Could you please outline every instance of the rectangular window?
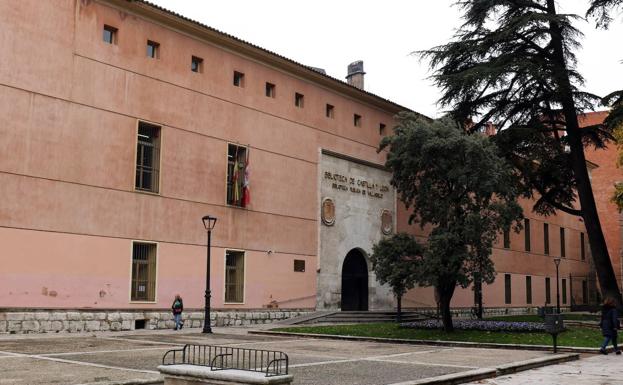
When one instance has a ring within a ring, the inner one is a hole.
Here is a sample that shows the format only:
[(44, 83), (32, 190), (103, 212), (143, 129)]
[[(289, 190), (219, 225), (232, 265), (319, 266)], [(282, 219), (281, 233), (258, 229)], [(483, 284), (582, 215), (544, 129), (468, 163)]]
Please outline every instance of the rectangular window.
[(505, 274), (505, 304), (511, 304), (511, 275), (509, 274)]
[(380, 123), (379, 126), (379, 135), (384, 135), (386, 130), (386, 125), (382, 123)]
[(588, 302), (588, 289), (587, 282), (588, 281), (584, 280), (582, 282), (582, 302), (583, 304), (587, 304)]
[(580, 235), (580, 248), (581, 260), (585, 260), (586, 258), (586, 253), (585, 238), (584, 233), (581, 232)]
[(361, 127), (361, 123), (362, 117), (360, 115), (356, 114), (354, 114), (353, 119), (354, 126), (359, 127)]
[(560, 227), (560, 256), (564, 258), (566, 257), (565, 238), (565, 228)]
[(244, 87), (244, 73), (236, 71), (234, 71), (233, 76), (233, 85), (237, 87)]
[(545, 279), (545, 302), (546, 304), (550, 304), (551, 302), (551, 284), (550, 279), (551, 278), (547, 277)]
[(531, 280), (531, 276), (526, 276), (526, 303), (528, 304), (532, 304), (532, 291)]
[(303, 108), (304, 106), (304, 95), (299, 93), (295, 93), (295, 106), (299, 108)]
[(296, 260), (295, 258), (294, 263), (294, 272), (305, 272), (305, 260)]
[(265, 95), (266, 97), (275, 98), (276, 96), (276, 87), (274, 84), (270, 83), (267, 82), (265, 88)]
[(109, 44), (116, 44), (117, 42), (117, 33), (118, 29), (114, 27), (106, 25), (104, 25), (103, 32), (103, 41)]
[(227, 204), (232, 206), (245, 207), (245, 173), (248, 160), (246, 147), (229, 144), (228, 147), (227, 172)]
[(244, 252), (226, 250), (225, 277), (225, 303), (244, 303)]
[(530, 220), (526, 218), (525, 220), (524, 218), (524, 222), (525, 242), (525, 251), (528, 251), (528, 253), (531, 249), (530, 229)]
[(201, 73), (203, 72), (203, 59), (195, 56), (192, 56), (191, 59), (191, 70), (192, 72)]
[(562, 279), (561, 282), (562, 301), (562, 304), (566, 304), (567, 302), (567, 294), (566, 279)]
[(333, 119), (334, 117), (334, 106), (329, 104), (326, 104), (326, 117), (329, 118)]
[(156, 42), (148, 40), (147, 43), (147, 57), (157, 59), (160, 57), (160, 44)]
[(508, 230), (504, 230), (503, 235), (503, 247), (506, 249), (510, 249), (510, 230), (506, 229)]
[(159, 190), (159, 185), (160, 137), (161, 127), (143, 122), (139, 122), (137, 142), (136, 166), (135, 189), (157, 193)]
[(544, 253), (545, 255), (549, 255), (549, 225), (546, 223), (545, 222), (543, 226), (544, 246)]
[(156, 244), (133, 242), (132, 263), (131, 301), (155, 301), (156, 267)]

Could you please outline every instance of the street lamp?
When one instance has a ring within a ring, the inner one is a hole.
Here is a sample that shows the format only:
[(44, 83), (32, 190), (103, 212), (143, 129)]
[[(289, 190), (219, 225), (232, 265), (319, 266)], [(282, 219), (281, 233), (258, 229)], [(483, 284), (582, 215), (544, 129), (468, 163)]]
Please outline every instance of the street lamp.
[(211, 258), (210, 254), (211, 242), (211, 232), (215, 225), (218, 218), (207, 215), (202, 218), (204, 226), (207, 231), (207, 264), (206, 281), (205, 300), (204, 323), (203, 329), (202, 333), (212, 333), (210, 322), (210, 301), (211, 297), (210, 282), (210, 266)]
[(560, 314), (560, 301), (559, 282), (559, 267), (561, 260), (561, 258), (554, 258), (554, 262), (556, 267), (556, 286), (557, 306), (557, 313)]

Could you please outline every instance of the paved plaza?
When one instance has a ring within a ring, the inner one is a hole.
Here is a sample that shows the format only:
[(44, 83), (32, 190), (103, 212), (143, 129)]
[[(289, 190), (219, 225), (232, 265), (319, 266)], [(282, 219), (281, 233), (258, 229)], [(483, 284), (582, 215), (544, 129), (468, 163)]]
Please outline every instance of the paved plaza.
[(471, 385), (619, 385), (623, 384), (623, 357), (612, 354), (607, 356), (598, 355), (586, 357), (578, 361), (569, 362), (540, 368), (509, 375), (481, 381), (472, 382)]
[(263, 336), (246, 334), (246, 330), (237, 328), (216, 328), (214, 335), (202, 335), (197, 328), (180, 332), (168, 331), (139, 331), (131, 333), (102, 333), (94, 335), (6, 335), (0, 337), (0, 385), (85, 384), (161, 384), (161, 376), (156, 370), (166, 350), (178, 348), (186, 343), (205, 344), (284, 351), (290, 357), (290, 371), (294, 376), (296, 384), (348, 385), (407, 384), (423, 379), (446, 375), (492, 369), (512, 363), (552, 356), (549, 352), (460, 348), (369, 342), (325, 340), (294, 337)]

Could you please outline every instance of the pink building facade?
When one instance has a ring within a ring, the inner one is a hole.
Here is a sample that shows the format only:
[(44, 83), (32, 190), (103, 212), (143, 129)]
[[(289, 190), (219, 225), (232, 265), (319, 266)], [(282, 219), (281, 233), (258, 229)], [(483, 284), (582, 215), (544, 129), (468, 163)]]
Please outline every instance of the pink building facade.
[[(376, 153), (380, 138), (391, 132), (394, 115), (405, 108), (266, 50), (141, 1), (110, 0), (0, 1), (0, 14), (0, 198), (0, 332), (71, 331), (170, 327), (168, 310), (176, 293), (182, 295), (192, 327), (201, 325), (206, 263), (206, 232), (200, 220), (206, 213), (219, 218), (212, 233), (211, 284), (215, 324), (267, 322), (319, 309), (392, 309), (395, 303), (387, 288), (376, 284), (367, 255), (373, 243), (395, 231), (419, 232), (407, 225), (407, 215), (389, 186), (389, 173), (383, 169), (384, 153)], [(501, 240), (494, 254), (499, 279), (484, 291), (485, 307), (526, 309), (546, 303), (546, 281), (555, 304), (555, 270), (552, 257), (564, 255), (559, 277), (589, 274), (589, 258), (581, 246), (583, 226), (579, 219), (563, 215), (547, 218), (533, 216), (526, 202), (531, 234), (510, 234), (510, 244)], [(413, 289), (404, 305), (411, 307), (435, 307), (432, 289)], [(454, 306), (468, 308), (474, 303), (470, 288), (456, 293)], [(565, 305), (582, 300), (578, 289), (565, 280)], [(353, 84), (363, 86), (363, 67), (354, 66)], [(545, 222), (549, 226), (547, 242), (543, 235)]]

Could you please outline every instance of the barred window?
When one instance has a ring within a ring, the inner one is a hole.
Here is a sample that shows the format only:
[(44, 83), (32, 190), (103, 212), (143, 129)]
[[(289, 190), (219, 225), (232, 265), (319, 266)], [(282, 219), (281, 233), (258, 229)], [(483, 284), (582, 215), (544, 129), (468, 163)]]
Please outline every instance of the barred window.
[(544, 223), (543, 226), (544, 246), (544, 253), (545, 255), (549, 255), (549, 225), (546, 223)]
[(295, 259), (294, 262), (294, 272), (305, 272), (305, 260), (299, 260)]
[(132, 268), (131, 297), (131, 301), (155, 301), (156, 269), (156, 244), (134, 242), (133, 245)]
[(565, 228), (560, 227), (560, 256), (564, 258), (566, 257), (566, 253), (565, 236)]
[(505, 304), (511, 304), (512, 297), (511, 294), (511, 275), (509, 274), (505, 274)]
[(550, 304), (551, 302), (551, 282), (549, 277), (546, 277), (545, 280), (545, 302), (546, 304)]
[(245, 179), (249, 176), (245, 173), (248, 162), (248, 152), (246, 147), (229, 144), (228, 149), (227, 176), (227, 204), (240, 207), (246, 207), (246, 203), (248, 202), (248, 191), (246, 188)]
[(231, 251), (226, 251), (225, 278), (225, 303), (240, 303), (244, 302), (244, 252), (238, 251)]
[(525, 242), (525, 251), (529, 252), (530, 251), (531, 251), (530, 224), (530, 220), (526, 218), (525, 220), (524, 218), (524, 222)]
[(137, 144), (136, 171), (135, 188), (139, 190), (158, 193), (159, 189), (160, 134), (161, 128), (157, 126), (143, 122), (139, 122)]
[(510, 249), (510, 230), (506, 229), (508, 230), (504, 230), (503, 235), (503, 247), (506, 249)]

